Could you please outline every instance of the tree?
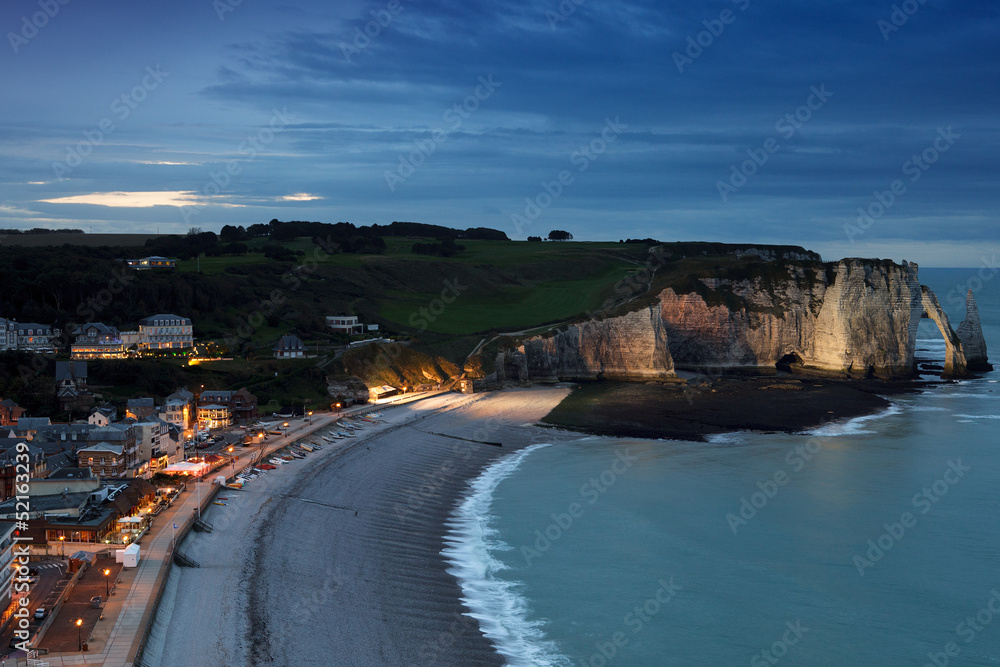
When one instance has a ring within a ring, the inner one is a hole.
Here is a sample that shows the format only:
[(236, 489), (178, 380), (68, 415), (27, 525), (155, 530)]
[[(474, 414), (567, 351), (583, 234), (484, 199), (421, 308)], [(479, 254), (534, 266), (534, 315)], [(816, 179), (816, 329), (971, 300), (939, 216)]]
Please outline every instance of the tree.
[(528, 236), (527, 239), (528, 242), (541, 242), (542, 238), (539, 236)]
[(559, 230), (553, 230), (549, 232), (548, 238), (549, 240), (558, 241), (573, 240), (573, 235), (567, 231)]

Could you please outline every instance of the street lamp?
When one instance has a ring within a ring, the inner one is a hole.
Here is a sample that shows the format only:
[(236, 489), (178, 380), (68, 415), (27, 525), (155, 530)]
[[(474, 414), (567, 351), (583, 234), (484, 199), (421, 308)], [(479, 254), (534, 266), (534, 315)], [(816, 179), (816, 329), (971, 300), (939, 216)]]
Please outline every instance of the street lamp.
[(59, 536), (60, 544), (60, 555), (63, 560), (65, 560), (64, 547), (64, 541), (65, 537), (63, 536)]
[(83, 647), (82, 642), (82, 625), (83, 619), (76, 619), (76, 625), (78, 628), (78, 650), (82, 651)]
[(109, 579), (110, 569), (106, 568), (103, 572), (105, 576), (106, 582), (106, 597), (109, 597), (110, 594), (109, 589)]
[(310, 410), (308, 413), (308, 422), (311, 423), (311, 417), (313, 414), (312, 410), (311, 412)]

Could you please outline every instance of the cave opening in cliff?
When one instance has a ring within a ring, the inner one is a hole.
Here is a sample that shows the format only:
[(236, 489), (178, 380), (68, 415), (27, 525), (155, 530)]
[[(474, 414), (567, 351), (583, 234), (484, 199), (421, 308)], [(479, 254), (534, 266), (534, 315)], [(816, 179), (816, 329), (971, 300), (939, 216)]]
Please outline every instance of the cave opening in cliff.
[(786, 354), (776, 362), (776, 369), (780, 371), (789, 372), (793, 372), (793, 367), (800, 367), (803, 362), (801, 357), (797, 353), (791, 352), (793, 353)]

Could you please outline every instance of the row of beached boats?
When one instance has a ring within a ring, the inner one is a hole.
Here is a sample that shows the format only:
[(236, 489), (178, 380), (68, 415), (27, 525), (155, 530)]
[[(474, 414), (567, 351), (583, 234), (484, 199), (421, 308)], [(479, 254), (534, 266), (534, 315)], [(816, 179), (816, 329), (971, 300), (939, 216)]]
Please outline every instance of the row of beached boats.
[[(310, 454), (323, 450), (324, 445), (313, 441), (299, 441), (285, 448), (285, 453), (271, 456), (267, 461), (245, 469), (227, 486), (231, 488), (242, 489), (246, 483), (251, 481), (268, 471), (306, 457)], [(367, 425), (380, 423), (376, 418), (381, 416), (380, 412), (371, 414), (356, 418), (343, 418), (337, 421), (329, 432), (320, 436), (328, 445), (342, 439), (356, 437), (355, 434)]]

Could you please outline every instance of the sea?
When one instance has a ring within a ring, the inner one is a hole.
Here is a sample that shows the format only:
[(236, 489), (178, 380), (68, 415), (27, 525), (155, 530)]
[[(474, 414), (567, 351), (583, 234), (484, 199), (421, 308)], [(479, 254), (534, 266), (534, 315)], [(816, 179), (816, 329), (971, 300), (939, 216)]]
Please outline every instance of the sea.
[[(1000, 666), (1000, 370), (979, 378), (933, 385), (920, 393), (889, 397), (892, 407), (876, 415), (822, 425), (801, 434), (730, 433), (702, 442), (617, 439), (592, 437), (533, 446), (498, 460), (473, 481), (453, 515), (445, 555), (460, 582), (465, 606), (510, 666), (542, 666), (781, 665)], [(920, 269), (921, 282), (933, 288), (955, 327), (964, 318), (966, 289), (974, 289), (992, 362), (1000, 368), (1000, 275), (987, 269)], [(942, 363), (945, 343), (930, 320), (922, 320), (918, 334), (918, 359)]]

